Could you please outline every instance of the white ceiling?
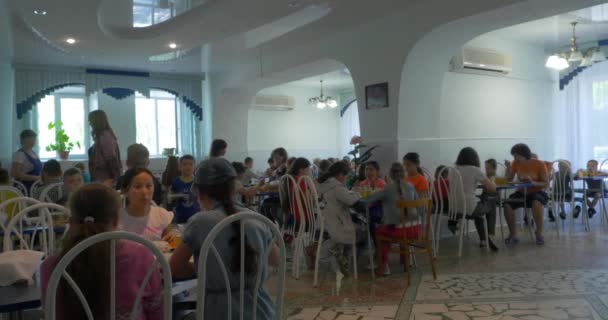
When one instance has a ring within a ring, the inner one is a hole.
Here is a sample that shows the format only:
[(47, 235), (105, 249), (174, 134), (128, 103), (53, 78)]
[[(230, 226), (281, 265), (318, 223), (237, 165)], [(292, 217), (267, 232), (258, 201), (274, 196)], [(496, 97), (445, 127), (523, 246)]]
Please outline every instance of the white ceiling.
[(350, 89), (354, 89), (354, 84), (351, 76), (347, 69), (343, 69), (338, 70), (316, 76), (311, 77), (288, 83), (284, 84), (286, 85), (305, 88), (320, 88), (320, 81), (323, 80), (323, 86), (325, 90), (341, 91)]
[[(543, 19), (533, 21), (494, 31), (488, 34), (489, 35), (507, 39), (521, 41), (533, 44), (542, 45), (545, 49), (550, 50), (564, 47), (569, 45), (572, 34), (572, 28), (570, 23), (574, 21), (578, 22), (576, 29), (576, 34), (578, 38), (578, 43), (582, 43), (608, 39), (608, 21), (601, 22), (597, 22), (584, 18), (590, 12), (591, 8), (563, 14)], [(604, 5), (599, 5), (596, 9), (604, 9), (608, 19), (608, 6)]]
[[(309, 39), (327, 37), (346, 28), (388, 15), (395, 10), (411, 7), (423, 2), (423, 0), (387, 0), (371, 3), (366, 0), (207, 0), (200, 5), (167, 21), (146, 28), (132, 28), (132, 1), (126, 0), (0, 0), (0, 13), (6, 11), (10, 12), (12, 33), (12, 62), (26, 64), (63, 65), (87, 67), (101, 67), (159, 72), (198, 73), (203, 72), (201, 46), (218, 42), (241, 34), (247, 41), (235, 52), (226, 52), (226, 54), (238, 54), (239, 50), (251, 49), (297, 30), (310, 30)], [(179, 59), (162, 62), (151, 62), (148, 58), (172, 52), (167, 46), (173, 42), (177, 43), (178, 49), (186, 52)], [(76, 44), (68, 45), (65, 41), (69, 36), (78, 40)], [(35, 15), (34, 10), (45, 10), (47, 15)]]

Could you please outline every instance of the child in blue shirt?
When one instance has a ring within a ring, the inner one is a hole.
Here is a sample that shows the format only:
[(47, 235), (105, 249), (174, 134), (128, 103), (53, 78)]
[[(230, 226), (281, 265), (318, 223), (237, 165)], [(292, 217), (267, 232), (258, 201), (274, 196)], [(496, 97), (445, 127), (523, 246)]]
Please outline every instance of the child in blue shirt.
[(196, 196), (191, 190), (193, 182), (195, 158), (191, 155), (184, 155), (179, 160), (179, 167), (181, 175), (172, 182), (171, 189), (171, 193), (175, 194), (186, 195), (176, 199), (176, 205), (174, 210), (175, 216), (175, 222), (179, 224), (186, 223), (191, 216), (200, 211), (200, 207)]

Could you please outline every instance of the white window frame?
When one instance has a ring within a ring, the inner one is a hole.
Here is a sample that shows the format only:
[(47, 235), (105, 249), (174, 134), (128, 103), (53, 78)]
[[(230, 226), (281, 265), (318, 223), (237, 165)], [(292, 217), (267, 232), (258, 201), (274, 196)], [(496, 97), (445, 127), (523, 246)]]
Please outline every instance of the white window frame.
[[(151, 8), (151, 25), (140, 27), (137, 28), (143, 28), (152, 26), (158, 23), (155, 20), (155, 10), (160, 9), (162, 9), (157, 6), (152, 4), (142, 3), (138, 2), (137, 0), (133, 0), (133, 7), (142, 7)], [(161, 22), (167, 21), (175, 17), (175, 9), (173, 3), (169, 2), (170, 8), (161, 8), (164, 9), (170, 9), (170, 18), (166, 20), (164, 20)], [(132, 25), (135, 27), (134, 25), (135, 21), (133, 19)]]
[[(55, 116), (54, 121), (61, 121), (61, 98), (77, 98), (83, 100), (84, 112), (84, 123), (86, 127), (88, 123), (87, 117), (90, 111), (89, 108), (89, 102), (85, 94), (65, 93), (57, 93), (48, 95), (53, 97), (54, 101), (54, 110)], [(68, 160), (87, 160), (88, 158), (87, 151), (91, 144), (91, 138), (90, 134), (86, 134), (87, 131), (85, 127), (85, 137), (84, 141), (79, 141), (85, 153), (79, 154), (74, 154), (70, 152)], [(42, 134), (42, 130), (48, 130), (46, 127), (42, 128), (38, 127), (38, 113), (37, 108), (34, 108), (33, 116), (30, 127), (37, 128), (38, 135)], [(35, 149), (37, 148), (38, 154), (42, 154), (40, 152), (41, 148), (45, 148), (47, 147), (36, 144)], [(43, 160), (56, 159), (56, 157), (42, 157), (39, 159)], [(57, 129), (61, 129), (60, 125)]]
[[(137, 99), (153, 100), (154, 112), (156, 121), (154, 129), (155, 129), (156, 141), (156, 150), (158, 150), (158, 154), (150, 153), (150, 158), (164, 158), (161, 148), (159, 144), (159, 129), (158, 106), (158, 101), (162, 100), (165, 101), (173, 101), (175, 117), (175, 134), (176, 138), (175, 145), (176, 150), (179, 146), (180, 140), (179, 130), (180, 124), (178, 109), (178, 101), (177, 97), (170, 98), (158, 97), (152, 97), (152, 92), (150, 98), (140, 95), (136, 95), (135, 100), (135, 111), (137, 108)], [(137, 123), (137, 111), (136, 111), (135, 116), (135, 120)], [(137, 124), (135, 122), (135, 128), (137, 128)], [(136, 136), (137, 138), (137, 131)]]

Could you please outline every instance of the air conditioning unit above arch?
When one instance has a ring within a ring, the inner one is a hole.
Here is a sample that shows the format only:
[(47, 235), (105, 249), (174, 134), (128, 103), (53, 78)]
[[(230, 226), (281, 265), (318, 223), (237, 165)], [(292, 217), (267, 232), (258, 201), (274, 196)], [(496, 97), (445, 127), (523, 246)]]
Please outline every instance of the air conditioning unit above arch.
[(254, 109), (258, 110), (269, 111), (291, 111), (295, 109), (295, 100), (292, 96), (276, 95), (255, 95), (252, 105)]
[(503, 75), (509, 74), (512, 70), (512, 61), (510, 55), (487, 49), (471, 47), (463, 47), (458, 55), (453, 57), (450, 62), (450, 71), (454, 72), (475, 73), (480, 74)]

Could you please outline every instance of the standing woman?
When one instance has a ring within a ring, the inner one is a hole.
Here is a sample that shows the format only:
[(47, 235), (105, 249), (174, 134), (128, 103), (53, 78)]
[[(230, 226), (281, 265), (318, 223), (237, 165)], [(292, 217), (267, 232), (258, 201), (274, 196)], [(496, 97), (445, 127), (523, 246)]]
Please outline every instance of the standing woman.
[(89, 169), (92, 181), (106, 184), (107, 185), (113, 187), (116, 181), (120, 177), (122, 170), (122, 164), (120, 158), (120, 154), (117, 139), (108, 121), (106, 113), (102, 110), (96, 110), (89, 113), (88, 119), (92, 130), (92, 135), (94, 142), (93, 146), (88, 150), (89, 162)]
[(14, 153), (11, 171), (11, 176), (16, 180), (24, 184), (29, 192), (32, 185), (35, 181), (39, 180), (42, 168), (42, 164), (37, 154), (33, 151), (33, 147), (36, 145), (37, 135), (33, 130), (27, 129), (20, 132), (20, 138), (21, 148)]

